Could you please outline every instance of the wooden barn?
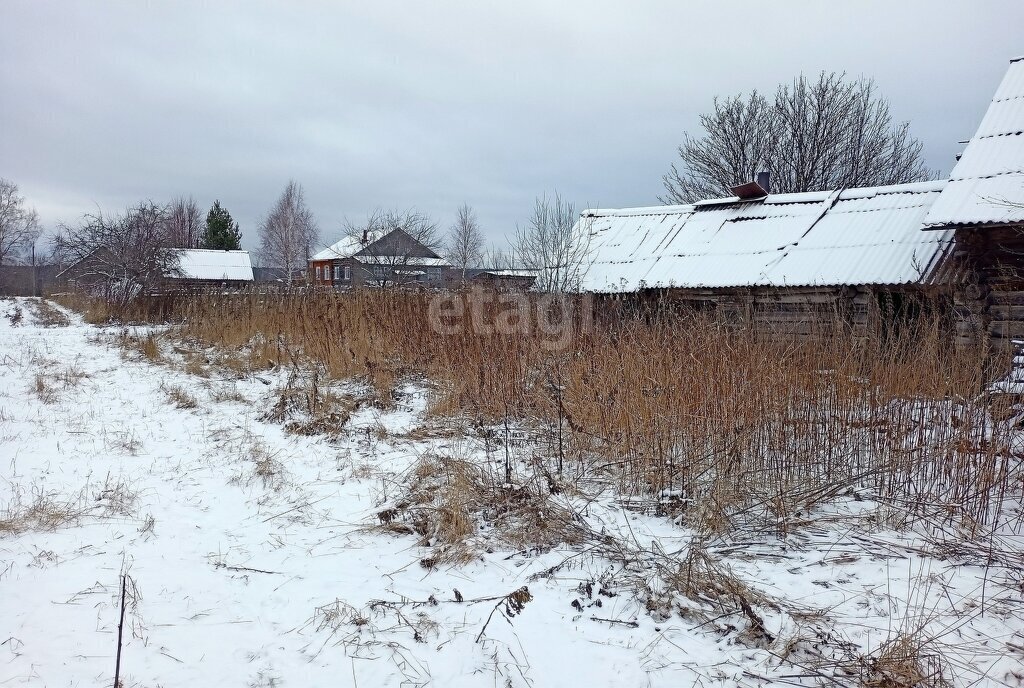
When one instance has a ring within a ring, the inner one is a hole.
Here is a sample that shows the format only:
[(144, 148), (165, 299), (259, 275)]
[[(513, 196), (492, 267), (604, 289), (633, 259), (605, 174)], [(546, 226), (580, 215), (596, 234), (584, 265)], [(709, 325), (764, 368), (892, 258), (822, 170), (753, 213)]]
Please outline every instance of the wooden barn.
[(971, 139), (948, 180), (886, 186), (771, 195), (767, 179), (736, 187), (736, 196), (679, 206), (583, 211), (580, 222), (591, 240), (591, 254), (583, 276), (583, 289), (616, 300), (712, 310), (728, 321), (752, 323), (783, 334), (801, 335), (818, 331), (824, 319), (841, 319), (856, 333), (937, 309), (959, 344), (974, 343), (989, 335), (997, 346), (1006, 338), (1024, 335), (1024, 122), (1024, 60), (1013, 61), (976, 135)]
[(243, 250), (175, 249), (178, 259), (178, 273), (165, 277), (164, 290), (182, 290), (212, 288), (226, 288), (235, 289), (251, 286), (254, 281), (254, 274), (249, 252)]

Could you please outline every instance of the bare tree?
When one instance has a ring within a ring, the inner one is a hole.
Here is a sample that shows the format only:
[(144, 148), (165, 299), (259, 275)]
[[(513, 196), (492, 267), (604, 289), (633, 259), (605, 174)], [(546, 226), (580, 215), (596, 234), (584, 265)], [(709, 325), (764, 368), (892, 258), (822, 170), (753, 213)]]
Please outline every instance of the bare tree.
[(362, 265), (362, 282), (381, 287), (399, 286), (419, 282), (424, 275), (430, 276), (440, 270), (443, 262), (438, 253), (442, 244), (437, 222), (428, 216), (413, 209), (401, 210), (377, 210), (369, 215), (363, 223), (356, 223), (346, 220), (344, 224), (344, 232), (362, 247), (357, 253), (357, 259)]
[(23, 252), (34, 244), (41, 232), (36, 211), (26, 205), (24, 197), (20, 196), (18, 186), (10, 181), (0, 178), (0, 265), (22, 257)]
[(480, 263), (483, 257), (483, 237), (474, 211), (468, 204), (464, 204), (458, 208), (456, 222), (450, 227), (447, 248), (448, 259), (452, 266), (461, 269), (463, 282), (465, 280), (466, 268)]
[(306, 266), (312, 249), (319, 239), (319, 229), (312, 213), (305, 204), (303, 188), (292, 179), (288, 184), (269, 214), (264, 218), (259, 228), (260, 242), (259, 254), (264, 265), (283, 268), (286, 272), (286, 282), (291, 285), (295, 271)]
[(556, 191), (551, 200), (545, 195), (536, 199), (533, 213), (525, 227), (517, 226), (512, 245), (512, 255), (517, 266), (535, 271), (537, 275), (536, 287), (541, 291), (568, 292), (579, 289), (583, 275), (583, 267), (589, 251), (590, 238), (587, 224), (578, 219), (574, 204), (563, 200)]
[(67, 265), (66, 277), (76, 283), (79, 287), (123, 305), (140, 293), (145, 293), (156, 286), (165, 278), (180, 274), (179, 259), (174, 247), (168, 208), (146, 201), (127, 209), (122, 215), (106, 216), (100, 213), (85, 215), (79, 225), (63, 226), (54, 241), (54, 254)]
[(908, 122), (893, 123), (888, 102), (877, 94), (873, 80), (849, 81), (844, 74), (821, 72), (816, 82), (801, 76), (792, 83), (778, 86), (773, 102), (758, 92), (714, 101), (714, 109), (699, 118), (705, 134), (699, 137), (686, 134), (678, 152), (680, 159), (663, 178), (666, 193), (658, 198), (665, 203), (685, 204), (707, 198), (729, 196), (729, 187), (753, 179), (759, 171), (769, 171), (774, 192), (795, 192), (925, 181), (936, 175), (923, 164), (921, 143), (910, 135)]
[(493, 270), (503, 270), (514, 269), (515, 263), (510, 249), (496, 247), (492, 246), (491, 248), (485, 251), (481, 259), (481, 267)]
[(182, 248), (196, 248), (200, 247), (205, 227), (200, 210), (193, 198), (178, 197), (171, 202), (168, 207), (168, 219), (170, 240), (174, 246)]

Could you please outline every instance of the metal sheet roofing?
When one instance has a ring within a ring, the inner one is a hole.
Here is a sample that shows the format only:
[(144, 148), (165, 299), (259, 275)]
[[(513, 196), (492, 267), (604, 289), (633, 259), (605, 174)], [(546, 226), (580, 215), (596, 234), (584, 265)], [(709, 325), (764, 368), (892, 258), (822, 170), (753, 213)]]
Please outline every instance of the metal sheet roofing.
[(946, 185), (944, 181), (800, 194), (779, 194), (749, 202), (733, 201), (721, 204), (585, 211), (580, 219), (591, 235), (591, 254), (582, 284), (586, 291), (621, 292), (645, 288), (710, 288), (756, 286), (822, 286), (920, 283), (928, 280), (952, 239), (952, 231), (921, 232), (923, 219)]
[(977, 131), (968, 144), (951, 174), (949, 184), (925, 218), (927, 227), (944, 227), (952, 225), (975, 225), (1015, 223), (1024, 222), (1024, 56), (1012, 61)]
[(253, 271), (248, 251), (229, 251), (202, 249), (176, 249), (179, 260), (180, 279), (246, 281), (253, 281)]

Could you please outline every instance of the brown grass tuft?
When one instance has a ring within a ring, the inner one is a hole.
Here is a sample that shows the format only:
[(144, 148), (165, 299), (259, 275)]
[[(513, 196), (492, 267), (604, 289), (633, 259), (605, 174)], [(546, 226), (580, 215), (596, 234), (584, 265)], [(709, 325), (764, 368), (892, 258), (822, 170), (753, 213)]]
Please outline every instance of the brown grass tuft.
[(405, 485), (398, 496), (378, 507), (378, 519), (382, 527), (391, 532), (417, 535), (421, 546), (432, 548), (432, 553), (420, 563), (428, 569), (442, 563), (464, 563), (478, 557), (481, 551), (497, 545), (544, 550), (560, 544), (579, 543), (586, 534), (571, 511), (556, 502), (546, 485), (536, 480), (523, 484), (506, 483), (487, 469), (473, 462), (449, 457), (426, 456), (417, 461), (401, 482)]
[(183, 387), (175, 385), (166, 385), (161, 382), (160, 389), (163, 391), (170, 403), (180, 409), (193, 409), (198, 407), (198, 400)]
[(66, 314), (45, 300), (41, 299), (31, 301), (35, 319), (37, 323), (47, 328), (56, 327), (66, 327), (70, 325), (70, 320)]

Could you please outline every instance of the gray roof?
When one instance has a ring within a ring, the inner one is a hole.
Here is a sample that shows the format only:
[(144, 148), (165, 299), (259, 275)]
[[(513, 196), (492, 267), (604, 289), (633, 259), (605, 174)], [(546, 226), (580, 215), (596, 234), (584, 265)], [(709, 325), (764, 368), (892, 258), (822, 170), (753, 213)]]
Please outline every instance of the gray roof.
[(949, 183), (924, 220), (928, 227), (944, 227), (954, 225), (998, 225), (1024, 222), (1024, 56), (1012, 61), (976, 133), (971, 139), (951, 173)]
[(624, 292), (644, 288), (711, 288), (757, 286), (823, 286), (920, 283), (928, 281), (952, 241), (952, 231), (922, 232), (923, 219), (946, 185), (945, 180), (911, 184), (830, 191), (771, 195), (751, 201), (729, 199), (713, 204), (585, 211), (580, 219), (591, 236), (591, 257), (583, 279), (584, 290), (600, 292)]

